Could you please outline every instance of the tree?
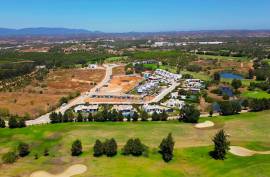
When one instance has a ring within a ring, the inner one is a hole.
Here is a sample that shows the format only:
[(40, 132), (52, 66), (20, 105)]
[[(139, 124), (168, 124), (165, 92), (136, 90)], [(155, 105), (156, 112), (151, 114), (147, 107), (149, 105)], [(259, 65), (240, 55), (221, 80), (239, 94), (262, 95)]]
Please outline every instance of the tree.
[(4, 120), (0, 118), (0, 128), (5, 128), (6, 126), (5, 121)]
[(18, 123), (18, 127), (21, 128), (26, 127), (26, 124), (24, 119), (20, 119)]
[(123, 114), (120, 112), (118, 112), (117, 119), (117, 121), (122, 122), (123, 122), (124, 118)]
[(19, 154), (20, 157), (24, 157), (28, 155), (30, 153), (29, 149), (29, 145), (25, 143), (21, 142), (18, 146), (18, 150)]
[(174, 145), (175, 143), (172, 137), (172, 136), (171, 132), (167, 137), (163, 139), (159, 147), (160, 150), (158, 151), (162, 154), (163, 160), (166, 162), (170, 162), (168, 161), (172, 160), (173, 156)]
[(135, 122), (136, 121), (138, 121), (139, 116), (137, 112), (135, 111), (132, 116), (132, 120)]
[(242, 86), (242, 81), (238, 79), (233, 79), (231, 84), (234, 89), (236, 90)]
[(240, 101), (224, 101), (219, 103), (220, 107), (221, 114), (225, 116), (229, 115), (233, 115), (239, 113), (241, 110), (241, 106), (239, 102)]
[(143, 121), (147, 121), (148, 119), (148, 113), (147, 112), (143, 110), (140, 115), (141, 120)]
[(104, 146), (104, 150), (105, 154), (109, 157), (112, 157), (116, 155), (117, 153), (117, 145), (116, 141), (112, 138), (113, 139), (107, 140), (105, 141)]
[(94, 155), (96, 157), (102, 156), (104, 153), (104, 149), (103, 144), (100, 140), (96, 140), (96, 141), (93, 148), (94, 152), (93, 156)]
[(184, 122), (189, 123), (197, 123), (199, 119), (200, 115), (200, 111), (193, 106), (195, 105), (190, 105), (186, 104), (188, 105), (183, 106), (181, 110), (180, 109), (181, 114), (180, 112), (180, 117), (179, 121), (183, 120)]
[(2, 157), (2, 161), (5, 163), (10, 164), (15, 162), (17, 158), (17, 156), (15, 152), (9, 152), (5, 153)]
[(64, 123), (69, 122), (69, 117), (67, 112), (66, 110), (63, 116), (63, 121)]
[(220, 74), (218, 73), (214, 73), (213, 78), (214, 81), (219, 82), (220, 82)]
[(93, 121), (93, 117), (92, 113), (89, 113), (87, 118), (89, 122), (92, 122)]
[(58, 114), (56, 112), (52, 112), (49, 116), (50, 120), (52, 124), (59, 123), (60, 123), (60, 120)]
[(79, 156), (82, 152), (82, 145), (80, 140), (75, 140), (72, 145), (71, 152), (72, 156)]
[(135, 140), (134, 138), (133, 145), (132, 152), (131, 152), (133, 156), (141, 156), (143, 154), (144, 150), (145, 149), (143, 144), (141, 143), (140, 139), (136, 138)]
[(167, 121), (168, 117), (168, 113), (167, 115), (166, 111), (163, 111), (160, 116), (161, 121)]
[(129, 139), (123, 148), (122, 151), (123, 154), (126, 155), (141, 156), (146, 149), (146, 146), (141, 143), (140, 139), (136, 138), (137, 139)]
[(83, 117), (81, 113), (79, 112), (78, 116), (77, 117), (77, 122), (83, 122)]
[(8, 122), (9, 128), (14, 129), (12, 128), (17, 128), (18, 127), (18, 123), (15, 117), (13, 116), (11, 116)]
[(244, 99), (242, 102), (242, 107), (243, 105), (244, 109), (247, 109), (248, 105), (249, 107), (249, 103), (248, 99)]
[(227, 139), (227, 134), (226, 136), (224, 130), (220, 130), (215, 136), (212, 141), (214, 142), (214, 151), (211, 152), (212, 157), (216, 159), (224, 160), (227, 152), (229, 149), (230, 142)]
[(160, 115), (155, 111), (154, 113), (153, 111), (152, 117), (152, 121), (159, 121), (160, 119)]
[(133, 144), (134, 140), (133, 139), (129, 139), (124, 146), (122, 150), (122, 153), (125, 155), (130, 155), (132, 152)]

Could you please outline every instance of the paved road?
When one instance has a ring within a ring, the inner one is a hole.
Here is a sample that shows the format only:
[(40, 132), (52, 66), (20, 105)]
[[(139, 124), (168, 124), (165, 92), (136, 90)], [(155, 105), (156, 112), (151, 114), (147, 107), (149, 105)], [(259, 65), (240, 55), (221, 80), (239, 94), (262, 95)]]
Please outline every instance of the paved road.
[[(72, 107), (76, 105), (84, 103), (84, 99), (95, 93), (96, 90), (98, 90), (109, 82), (112, 75), (112, 69), (119, 65), (104, 65), (106, 69), (106, 73), (104, 79), (98, 84), (88, 92), (84, 93), (83, 93), (78, 97), (70, 101), (67, 105), (63, 106), (60, 107), (55, 110), (55, 112), (61, 112), (62, 114), (67, 110)], [(26, 121), (26, 124), (27, 126), (32, 125), (45, 124), (50, 123), (49, 115), (52, 113), (50, 112), (48, 113), (37, 118), (37, 119)]]
[(176, 87), (180, 85), (180, 83), (174, 82), (170, 87), (164, 90), (158, 95), (153, 99), (151, 101), (147, 102), (147, 104), (152, 103), (156, 103), (163, 99), (166, 95), (173, 91)]

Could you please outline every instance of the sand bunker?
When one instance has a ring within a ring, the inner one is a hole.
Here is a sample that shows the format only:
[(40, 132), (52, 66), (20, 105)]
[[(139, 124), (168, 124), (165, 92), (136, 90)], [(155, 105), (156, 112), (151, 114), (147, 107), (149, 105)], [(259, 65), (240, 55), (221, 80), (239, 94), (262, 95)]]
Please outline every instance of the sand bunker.
[(198, 123), (194, 126), (197, 128), (204, 128), (213, 127), (214, 125), (214, 123), (210, 121), (206, 121), (202, 123)]
[(81, 174), (85, 172), (86, 172), (87, 168), (85, 165), (77, 164), (78, 165), (73, 165), (71, 166), (62, 173), (56, 174), (54, 175), (49, 173), (45, 171), (39, 171), (32, 173), (30, 177), (72, 177), (72, 176)]
[(270, 154), (270, 151), (255, 151), (247, 149), (243, 147), (235, 146), (230, 146), (230, 148), (229, 152), (235, 155), (240, 156), (252, 156), (256, 154)]

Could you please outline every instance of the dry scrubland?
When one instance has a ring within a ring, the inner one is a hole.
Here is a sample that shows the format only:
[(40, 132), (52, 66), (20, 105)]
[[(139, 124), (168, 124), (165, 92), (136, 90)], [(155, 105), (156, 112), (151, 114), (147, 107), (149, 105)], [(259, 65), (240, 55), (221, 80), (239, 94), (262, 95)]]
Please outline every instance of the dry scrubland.
[(0, 92), (0, 108), (8, 109), (12, 114), (17, 114), (23, 116), (27, 113), (33, 117), (37, 116), (44, 113), (49, 109), (57, 105), (58, 102), (61, 97), (66, 96), (77, 91), (84, 92), (88, 90), (93, 87), (95, 83), (97, 83), (101, 81), (105, 75), (105, 70), (93, 70), (71, 69), (62, 69), (60, 70), (50, 71), (47, 78), (41, 82), (34, 80), (31, 84), (24, 88), (18, 91), (14, 92)]
[[(254, 113), (248, 113), (225, 117), (204, 118), (199, 121), (203, 122), (209, 119), (215, 123), (214, 127), (203, 129), (197, 129), (191, 124), (179, 123), (178, 121), (158, 122), (139, 122), (133, 123), (127, 122), (109, 123), (111, 122), (99, 123), (71, 123), (39, 126), (35, 126), (19, 129), (4, 129), (0, 131), (0, 156), (7, 151), (14, 149), (21, 140), (30, 144), (32, 150), (29, 156), (19, 160), (13, 164), (9, 165), (0, 164), (0, 176), (6, 176), (27, 177), (33, 172), (40, 170), (44, 170), (53, 174), (61, 173), (73, 164), (84, 164), (88, 168), (87, 172), (77, 176), (84, 177), (94, 177), (98, 176), (103, 177), (123, 177), (127, 176), (134, 177), (138, 176), (147, 177), (180, 177), (184, 176), (193, 177), (237, 177), (241, 176), (264, 177), (270, 176), (270, 155), (256, 155), (249, 157), (241, 157), (229, 154), (224, 161), (217, 161), (208, 156), (209, 151), (213, 148), (211, 140), (215, 133), (222, 128), (230, 135), (231, 145), (236, 146), (240, 146), (257, 151), (266, 151), (270, 150), (270, 111)], [(92, 148), (96, 139), (104, 139), (114, 137), (118, 144), (120, 149), (129, 138), (139, 137), (150, 149), (148, 157), (135, 157), (125, 156), (118, 154), (116, 157), (110, 158), (105, 157), (97, 158), (92, 157)], [(176, 142), (175, 146), (174, 159), (168, 164), (163, 162), (161, 155), (157, 153), (157, 148), (163, 137), (165, 137), (171, 131)], [(79, 157), (70, 157), (70, 148), (73, 141), (78, 138), (81, 140), (83, 145), (83, 154)], [(47, 158), (42, 155), (45, 148), (49, 149), (50, 154)], [(39, 159), (34, 160), (34, 154), (39, 154)]]

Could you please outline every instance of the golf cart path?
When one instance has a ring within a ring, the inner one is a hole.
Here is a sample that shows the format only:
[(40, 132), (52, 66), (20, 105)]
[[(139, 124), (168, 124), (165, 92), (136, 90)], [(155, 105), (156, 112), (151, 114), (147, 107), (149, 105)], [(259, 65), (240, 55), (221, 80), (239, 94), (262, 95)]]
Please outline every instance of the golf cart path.
[(31, 174), (30, 177), (73, 177), (71, 176), (82, 174), (87, 171), (87, 167), (85, 165), (79, 164), (75, 164), (77, 165), (73, 165), (67, 168), (64, 172), (57, 174), (52, 174), (45, 171), (37, 171)]

